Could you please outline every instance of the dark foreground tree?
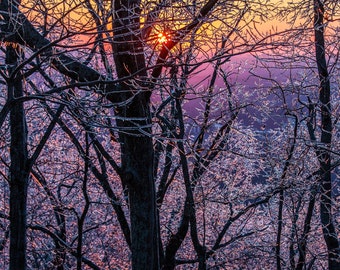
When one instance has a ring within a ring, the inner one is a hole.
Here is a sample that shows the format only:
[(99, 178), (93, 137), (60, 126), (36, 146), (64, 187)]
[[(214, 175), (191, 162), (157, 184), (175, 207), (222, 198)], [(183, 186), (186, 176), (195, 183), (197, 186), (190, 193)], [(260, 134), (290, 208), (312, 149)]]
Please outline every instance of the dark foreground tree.
[(6, 63), (9, 67), (7, 80), (8, 90), (8, 102), (14, 102), (10, 112), (10, 120), (11, 140), (10, 151), (11, 163), (9, 171), (10, 199), (10, 259), (11, 257), (10, 269), (26, 269), (26, 250), (27, 206), (27, 199), (28, 177), (29, 175), (28, 168), (27, 135), (25, 113), (23, 103), (14, 100), (23, 97), (23, 89), (21, 73), (16, 71), (22, 51), (14, 45), (9, 44), (6, 49)]
[[(324, 18), (325, 8), (323, 2), (319, 0), (314, 0), (314, 27), (315, 49), (315, 55), (320, 83), (319, 90), (319, 94), (321, 121), (321, 129), (320, 142), (323, 147), (321, 148), (315, 146), (316, 152), (320, 165), (320, 171), (321, 175), (320, 180), (321, 195), (320, 202), (320, 216), (324, 239), (327, 245), (328, 257), (328, 266), (330, 270), (340, 269), (340, 249), (338, 235), (335, 228), (333, 210), (332, 177), (332, 159), (331, 155), (333, 126), (332, 113), (331, 86), (326, 57), (325, 32), (325, 23)], [(311, 140), (316, 144), (316, 139), (311, 130)]]

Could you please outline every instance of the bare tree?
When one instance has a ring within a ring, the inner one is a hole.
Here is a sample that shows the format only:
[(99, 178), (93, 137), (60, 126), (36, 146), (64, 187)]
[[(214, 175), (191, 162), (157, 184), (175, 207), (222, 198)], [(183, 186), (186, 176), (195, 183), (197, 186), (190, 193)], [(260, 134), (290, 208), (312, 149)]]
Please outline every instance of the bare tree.
[[(320, 202), (320, 216), (324, 238), (327, 246), (328, 254), (328, 265), (329, 269), (338, 269), (340, 266), (340, 256), (339, 241), (334, 223), (332, 211), (332, 180), (331, 173), (332, 167), (331, 150), (333, 126), (332, 122), (331, 94), (331, 90), (329, 74), (327, 66), (324, 27), (324, 14), (325, 10), (324, 5), (321, 1), (315, 0), (314, 3), (314, 22), (315, 54), (320, 83), (319, 94), (321, 121), (321, 133), (320, 142), (323, 146), (321, 150), (316, 146), (316, 152), (320, 165), (320, 169), (322, 176), (320, 180), (321, 195)], [(313, 142), (315, 140), (311, 132), (311, 138)]]

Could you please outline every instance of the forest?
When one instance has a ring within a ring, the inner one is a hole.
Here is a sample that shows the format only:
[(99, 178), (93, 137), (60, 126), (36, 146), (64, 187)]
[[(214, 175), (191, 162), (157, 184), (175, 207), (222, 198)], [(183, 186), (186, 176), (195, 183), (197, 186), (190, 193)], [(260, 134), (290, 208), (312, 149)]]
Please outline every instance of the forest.
[(169, 270), (173, 269), (284, 270), (340, 269), (340, 0), (29, 0), (0, 0), (0, 269), (20, 270), (37, 269)]

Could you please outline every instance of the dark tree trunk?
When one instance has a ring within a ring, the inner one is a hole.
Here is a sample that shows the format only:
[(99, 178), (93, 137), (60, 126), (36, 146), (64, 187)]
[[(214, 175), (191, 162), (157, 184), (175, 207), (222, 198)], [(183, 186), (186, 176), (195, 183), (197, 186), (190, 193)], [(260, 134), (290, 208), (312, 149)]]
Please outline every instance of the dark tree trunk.
[[(131, 229), (132, 267), (134, 270), (141, 269), (159, 269), (159, 251), (158, 244), (159, 234), (158, 230), (154, 176), (153, 175), (153, 163), (154, 159), (153, 146), (151, 134), (151, 115), (149, 105), (150, 104), (148, 87), (145, 82), (146, 78), (145, 60), (144, 56), (143, 47), (139, 34), (139, 17), (140, 11), (139, 9), (140, 1), (124, 1), (115, 1), (115, 8), (116, 16), (114, 24), (114, 35), (115, 61), (118, 77), (124, 80), (120, 85), (122, 106), (117, 108), (117, 125), (119, 129), (119, 135), (121, 147), (121, 153), (123, 176), (123, 183), (128, 188), (130, 209)], [(129, 77), (133, 75), (133, 79), (129, 79)]]
[(316, 187), (312, 185), (310, 198), (309, 200), (308, 207), (304, 223), (304, 226), (303, 233), (299, 241), (298, 246), (299, 255), (298, 262), (296, 266), (296, 270), (303, 270), (303, 269), (306, 265), (306, 257), (307, 243), (308, 237), (311, 227), (311, 222), (315, 205)]
[(284, 192), (282, 189), (279, 194), (279, 202), (278, 221), (278, 226), (276, 240), (275, 254), (276, 260), (276, 264), (277, 270), (281, 270), (281, 240), (283, 225), (283, 212), (284, 196)]
[(339, 243), (333, 220), (332, 207), (332, 191), (331, 168), (331, 156), (330, 152), (332, 139), (332, 134), (331, 101), (330, 84), (325, 53), (324, 24), (323, 20), (324, 10), (323, 1), (319, 0), (314, 0), (314, 17), (315, 51), (320, 83), (319, 96), (319, 100), (321, 104), (321, 143), (324, 147), (319, 150), (318, 156), (320, 164), (321, 178), (320, 182), (321, 189), (320, 216), (324, 238), (327, 246), (328, 254), (328, 260), (329, 270), (340, 269)]
[[(26, 209), (28, 178), (29, 175), (27, 170), (28, 166), (27, 139), (25, 114), (22, 102), (16, 102), (11, 109), (10, 114), (10, 134), (11, 138), (10, 149), (10, 156), (11, 160), (10, 171), (10, 265), (9, 270), (26, 270), (26, 217), (27, 213)], [(19, 50), (9, 45), (6, 49), (6, 63), (9, 67), (9, 72), (10, 76), (7, 82), (8, 88), (8, 99), (11, 100), (23, 96), (23, 89), (21, 79), (19, 77), (12, 73), (16, 66), (19, 58)]]
[[(146, 134), (151, 134), (151, 129), (145, 127), (151, 123), (147, 120), (137, 122), (128, 120), (124, 121), (118, 120), (117, 124), (120, 129), (120, 136), (123, 176), (123, 182), (128, 189), (130, 210), (131, 234), (132, 269), (159, 269), (158, 254), (158, 231), (156, 206), (155, 187), (153, 175), (153, 146), (151, 136)], [(129, 118), (144, 115), (138, 110), (143, 109), (148, 110), (142, 101), (134, 101), (129, 108), (128, 113), (123, 117)], [(128, 128), (137, 128), (142, 130), (133, 131)], [(144, 114), (147, 119), (148, 117)]]

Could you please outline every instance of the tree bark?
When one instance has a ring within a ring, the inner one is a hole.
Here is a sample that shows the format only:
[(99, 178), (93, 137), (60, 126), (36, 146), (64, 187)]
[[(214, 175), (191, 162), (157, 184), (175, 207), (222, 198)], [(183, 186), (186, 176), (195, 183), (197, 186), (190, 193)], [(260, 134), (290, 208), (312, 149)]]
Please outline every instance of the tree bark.
[[(140, 28), (139, 18), (140, 10), (140, 2), (137, 0), (132, 1), (124, 0), (115, 2), (116, 17), (114, 23), (114, 46), (116, 53), (114, 56), (118, 78), (124, 80), (120, 85), (122, 107), (117, 108), (117, 125), (119, 129), (119, 136), (121, 148), (121, 157), (123, 176), (123, 183), (128, 189), (130, 210), (131, 230), (132, 269), (136, 270), (153, 269), (159, 269), (159, 249), (158, 245), (159, 233), (158, 231), (155, 187), (153, 169), (154, 154), (151, 133), (151, 129), (150, 96), (147, 84), (145, 83), (146, 77), (145, 61), (142, 42), (138, 32)], [(129, 79), (132, 75), (134, 79)]]
[(340, 269), (339, 243), (333, 220), (332, 207), (332, 191), (331, 168), (331, 156), (330, 152), (332, 139), (332, 135), (331, 100), (331, 91), (326, 59), (325, 54), (325, 45), (324, 30), (325, 30), (323, 18), (324, 14), (324, 8), (323, 1), (319, 0), (314, 0), (314, 19), (315, 51), (316, 59), (320, 82), (319, 95), (319, 100), (321, 104), (321, 143), (324, 147), (320, 149), (318, 155), (321, 172), (321, 178), (320, 183), (321, 189), (320, 212), (320, 216), (324, 238), (327, 246), (329, 270)]
[[(11, 138), (10, 149), (10, 159), (11, 157), (10, 174), (10, 263), (9, 270), (26, 270), (26, 230), (27, 222), (26, 218), (27, 214), (26, 206), (27, 206), (28, 169), (27, 134), (25, 115), (23, 104), (22, 102), (15, 102), (10, 112), (10, 134)], [(21, 79), (13, 73), (18, 62), (20, 50), (9, 45), (6, 49), (6, 64), (9, 66), (8, 71), (9, 77), (7, 81), (8, 93), (8, 98), (10, 101), (23, 96), (23, 89)]]
[(315, 205), (316, 187), (313, 185), (311, 189), (311, 192), (306, 215), (304, 222), (304, 225), (303, 232), (300, 239), (299, 238), (298, 247), (299, 255), (298, 262), (296, 266), (296, 270), (303, 270), (303, 269), (306, 265), (306, 257), (307, 243), (308, 237), (311, 227), (311, 222)]

